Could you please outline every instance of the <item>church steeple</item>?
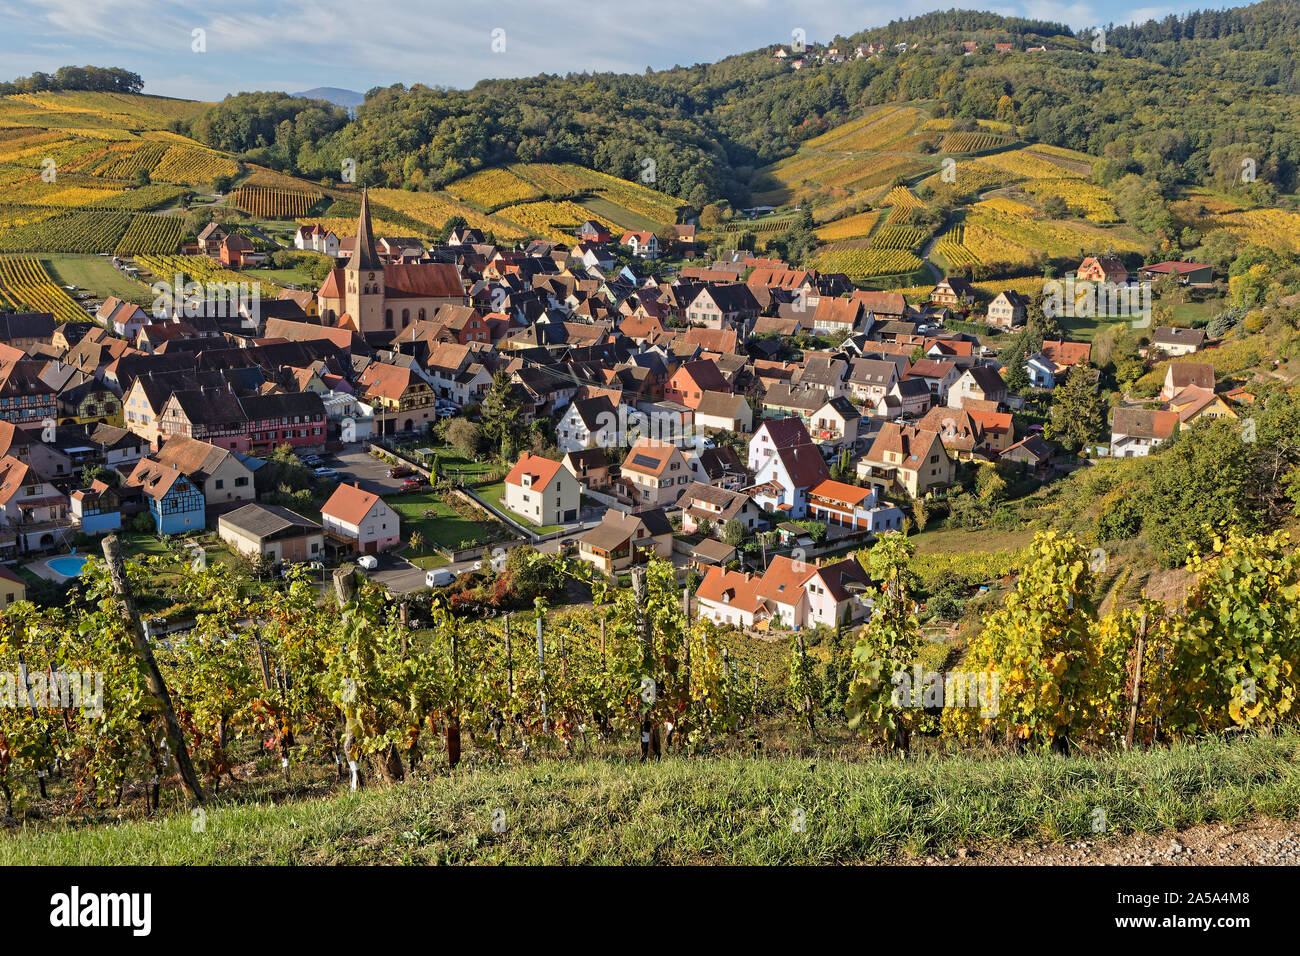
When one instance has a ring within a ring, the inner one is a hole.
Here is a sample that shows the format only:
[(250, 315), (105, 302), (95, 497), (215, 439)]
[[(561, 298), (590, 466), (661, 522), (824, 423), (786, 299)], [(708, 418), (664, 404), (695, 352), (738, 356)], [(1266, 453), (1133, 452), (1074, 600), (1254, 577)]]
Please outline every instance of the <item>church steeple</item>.
[(380, 263), (375, 248), (368, 203), (368, 190), (363, 189), (359, 218), (353, 255), (346, 266), (353, 271), (380, 269)]

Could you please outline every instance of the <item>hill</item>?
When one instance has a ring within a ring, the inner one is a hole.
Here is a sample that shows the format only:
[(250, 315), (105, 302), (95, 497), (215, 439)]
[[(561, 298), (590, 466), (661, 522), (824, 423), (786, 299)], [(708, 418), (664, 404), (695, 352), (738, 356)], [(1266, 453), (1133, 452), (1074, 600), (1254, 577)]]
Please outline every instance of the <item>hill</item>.
[(295, 98), (314, 99), (321, 99), (341, 107), (350, 109), (360, 105), (365, 101), (365, 95), (352, 90), (332, 87), (318, 87), (310, 90), (289, 94)]

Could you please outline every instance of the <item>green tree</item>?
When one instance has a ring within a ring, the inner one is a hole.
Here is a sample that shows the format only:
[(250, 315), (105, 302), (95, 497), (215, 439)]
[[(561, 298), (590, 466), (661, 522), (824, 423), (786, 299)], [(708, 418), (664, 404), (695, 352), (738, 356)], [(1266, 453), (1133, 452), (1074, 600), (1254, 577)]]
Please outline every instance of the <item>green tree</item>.
[(513, 392), (510, 376), (505, 370), (500, 370), (494, 375), (491, 388), (484, 397), (480, 407), (482, 434), (504, 461), (512, 460), (522, 434), (522, 427), (519, 422), (519, 403)]
[(1077, 452), (1083, 447), (1101, 439), (1106, 432), (1108, 408), (1105, 398), (1101, 395), (1096, 382), (1096, 371), (1091, 365), (1081, 364), (1072, 368), (1065, 382), (1054, 390), (1049, 418), (1045, 430), (1046, 437), (1061, 444), (1071, 452)]

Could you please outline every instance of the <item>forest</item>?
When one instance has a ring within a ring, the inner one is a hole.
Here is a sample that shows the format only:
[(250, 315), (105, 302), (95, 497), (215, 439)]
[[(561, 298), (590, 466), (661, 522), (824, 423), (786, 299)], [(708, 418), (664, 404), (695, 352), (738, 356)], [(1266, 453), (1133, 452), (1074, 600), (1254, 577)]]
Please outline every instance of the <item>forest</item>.
[[(755, 170), (793, 153), (799, 144), (880, 103), (922, 100), (935, 102), (938, 115), (1015, 123), (1034, 141), (1104, 157), (1103, 177), (1136, 173), (1166, 193), (1178, 185), (1221, 185), (1236, 173), (1230, 161), (1247, 147), (1259, 156), (1258, 189), (1293, 193), (1300, 159), (1300, 84), (1294, 56), (1300, 13), (1293, 3), (1271, 0), (1248, 7), (1204, 12), (1077, 35), (1062, 25), (959, 11), (929, 14), (811, 46), (814, 53), (835, 45), (845, 62), (816, 62), (796, 72), (764, 48), (714, 62), (641, 74), (587, 73), (483, 81), (466, 90), (396, 85), (370, 90), (352, 122), (319, 101), (295, 100), (283, 94), (245, 93), (229, 97), (182, 129), (211, 146), (246, 153), (281, 170), (326, 179), (336, 176), (343, 158), (356, 158), (362, 181), (373, 185), (436, 189), (475, 169), (511, 161), (572, 162), (636, 180), (647, 158), (655, 160), (656, 187), (698, 207), (717, 198), (745, 205)], [(856, 59), (851, 51), (866, 41), (891, 44), (884, 53)], [(991, 44), (1002, 40), (1018, 45), (1013, 55), (996, 54)], [(979, 52), (963, 56), (961, 40), (977, 40)], [(1047, 44), (1044, 53), (1023, 53), (1032, 44)]]

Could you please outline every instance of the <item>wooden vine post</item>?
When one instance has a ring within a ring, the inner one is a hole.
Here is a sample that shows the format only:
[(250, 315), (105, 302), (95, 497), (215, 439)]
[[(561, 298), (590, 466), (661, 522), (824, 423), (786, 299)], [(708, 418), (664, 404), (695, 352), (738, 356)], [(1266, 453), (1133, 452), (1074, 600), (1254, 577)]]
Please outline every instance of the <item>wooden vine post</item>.
[(549, 736), (549, 724), (545, 688), (545, 670), (544, 621), (544, 617), (541, 606), (538, 605), (536, 613), (536, 629), (540, 707), (542, 722), (542, 732), (544, 736)]
[[(345, 725), (343, 744), (343, 757), (347, 764), (350, 774), (350, 789), (354, 791), (364, 786), (364, 778), (360, 771), (355, 734), (355, 719), (350, 705), (344, 709)], [(352, 568), (348, 566), (338, 568), (333, 571), (332, 578), (337, 604), (341, 609), (356, 599), (358, 588)]]
[(1125, 743), (1126, 749), (1131, 750), (1133, 746), (1140, 701), (1142, 669), (1145, 639), (1147, 628), (1147, 617), (1145, 610), (1141, 615), (1137, 639), (1133, 689), (1129, 720)]
[(192, 764), (181, 727), (175, 713), (169, 691), (153, 654), (127, 579), (119, 538), (110, 534), (103, 542), (103, 550), (120, 612), (129, 634), (135, 654), (144, 673), (147, 686), (157, 705), (162, 717), (169, 749), (175, 757), (182, 785), (190, 799), (196, 803), (204, 802), (205, 796)]

